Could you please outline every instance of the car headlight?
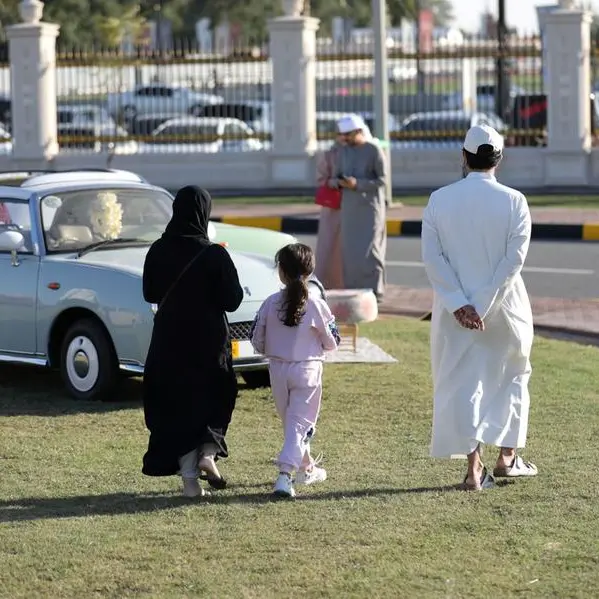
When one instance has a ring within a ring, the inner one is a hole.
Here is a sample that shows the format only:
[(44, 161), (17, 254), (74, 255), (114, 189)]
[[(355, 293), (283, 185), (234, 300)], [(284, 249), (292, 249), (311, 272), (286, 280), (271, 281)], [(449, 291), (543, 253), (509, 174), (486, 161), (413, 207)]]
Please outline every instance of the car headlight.
[(151, 311), (155, 316), (158, 310), (158, 305), (156, 304), (151, 304), (150, 307)]

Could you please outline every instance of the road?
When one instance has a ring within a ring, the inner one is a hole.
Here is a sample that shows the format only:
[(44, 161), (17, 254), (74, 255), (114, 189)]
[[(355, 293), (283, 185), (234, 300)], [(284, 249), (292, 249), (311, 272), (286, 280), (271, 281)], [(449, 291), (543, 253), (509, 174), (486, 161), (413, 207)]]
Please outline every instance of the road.
[[(530, 295), (538, 297), (575, 298), (599, 298), (599, 244), (578, 242), (556, 242), (532, 241), (526, 265), (523, 274)], [(419, 240), (415, 238), (389, 238), (387, 256), (387, 279), (389, 283), (414, 288), (430, 287), (421, 261)], [(299, 236), (301, 241), (315, 247), (316, 236)]]

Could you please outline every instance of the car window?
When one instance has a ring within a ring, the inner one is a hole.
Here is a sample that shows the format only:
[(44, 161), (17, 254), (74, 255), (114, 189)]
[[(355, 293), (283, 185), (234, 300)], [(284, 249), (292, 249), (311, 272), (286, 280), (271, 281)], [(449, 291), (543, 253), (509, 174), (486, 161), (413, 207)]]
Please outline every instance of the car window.
[(14, 230), (22, 233), (25, 240), (25, 244), (22, 252), (31, 254), (33, 246), (31, 238), (31, 222), (28, 202), (5, 199), (0, 198), (0, 232), (8, 230)]
[(41, 200), (41, 218), (47, 252), (69, 252), (78, 251), (93, 243), (122, 237), (139, 239), (151, 243), (161, 236), (172, 214), (172, 199), (166, 192), (149, 189), (130, 189), (97, 188), (72, 191), (46, 196)]
[(206, 137), (206, 139), (200, 139), (195, 143), (207, 143), (215, 140), (218, 136), (218, 129), (217, 125), (213, 125), (179, 124), (174, 124), (170, 125), (166, 125), (162, 130), (156, 132), (156, 138), (171, 136), (184, 138), (197, 137)]
[(222, 103), (224, 104), (208, 105), (203, 107), (202, 115), (208, 117), (235, 118), (243, 121), (247, 123), (260, 119), (262, 115), (262, 109), (259, 107), (250, 106), (242, 104), (238, 104)]
[(69, 124), (73, 122), (73, 115), (72, 111), (68, 110), (59, 110), (57, 114), (57, 120), (59, 124)]
[(81, 111), (79, 114), (81, 118), (92, 122), (101, 120), (100, 119), (100, 114), (94, 111), (88, 110), (84, 110), (86, 111)]
[(234, 136), (243, 136), (247, 134), (249, 130), (240, 123), (227, 123), (224, 129), (224, 134)]
[(478, 86), (477, 87), (477, 94), (480, 95), (489, 95), (494, 96), (495, 94), (495, 86), (493, 85), (480, 85)]

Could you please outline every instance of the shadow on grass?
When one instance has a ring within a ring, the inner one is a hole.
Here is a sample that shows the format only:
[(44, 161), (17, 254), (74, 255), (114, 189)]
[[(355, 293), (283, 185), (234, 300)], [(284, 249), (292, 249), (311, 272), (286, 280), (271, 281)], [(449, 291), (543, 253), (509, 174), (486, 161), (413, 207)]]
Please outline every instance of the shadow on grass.
[[(141, 407), (142, 399), (142, 378), (124, 378), (112, 399), (106, 402), (77, 400), (71, 397), (66, 390), (58, 372), (49, 369), (26, 366), (1, 364), (0, 369), (0, 416), (40, 416), (53, 417), (85, 413), (102, 413), (133, 409)], [(239, 383), (239, 391), (249, 388), (243, 383)]]
[(139, 379), (124, 379), (114, 397), (114, 401), (103, 402), (91, 401), (79, 401), (72, 398), (67, 392), (58, 372), (48, 369), (17, 365), (0, 365), (0, 392), (2, 399), (0, 406), (0, 416), (21, 416), (25, 415), (46, 416), (60, 416), (81, 413), (99, 413), (117, 411), (139, 407), (141, 403), (141, 385)]
[[(122, 493), (66, 497), (60, 498), (30, 498), (12, 501), (8, 500), (0, 502), (0, 523), (66, 518), (98, 516), (110, 516), (145, 513), (174, 509), (196, 504), (215, 505), (262, 505), (270, 503), (285, 503), (365, 499), (377, 497), (448, 492), (461, 490), (461, 485), (453, 485), (411, 488), (378, 488), (343, 491), (334, 491), (298, 495), (294, 501), (275, 498), (270, 492), (270, 481), (263, 484), (264, 492), (248, 493), (228, 493), (218, 494), (214, 492), (209, 496), (190, 500), (177, 494), (164, 493), (146, 494)], [(513, 483), (501, 481), (497, 486), (502, 487)]]

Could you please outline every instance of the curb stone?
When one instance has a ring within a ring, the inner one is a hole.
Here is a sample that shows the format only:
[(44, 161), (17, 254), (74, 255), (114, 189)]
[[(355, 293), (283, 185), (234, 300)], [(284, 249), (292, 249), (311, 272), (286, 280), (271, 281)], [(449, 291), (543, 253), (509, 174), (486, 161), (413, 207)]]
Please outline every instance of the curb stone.
[[(585, 340), (590, 344), (595, 345), (599, 345), (599, 333), (591, 332), (582, 328), (546, 325), (547, 324), (538, 325), (534, 324), (535, 334), (540, 334), (544, 333), (553, 336), (559, 336), (572, 337), (578, 340)], [(391, 307), (382, 306), (379, 314), (387, 316), (402, 316), (417, 319), (424, 322), (430, 322), (432, 314), (431, 312), (425, 312), (414, 309), (405, 308), (396, 310)]]
[[(242, 216), (221, 216), (213, 219), (214, 221), (241, 226), (257, 227), (290, 234), (303, 234), (307, 235), (316, 234), (318, 230), (318, 218), (314, 217), (270, 216), (246, 217)], [(538, 240), (599, 241), (599, 223), (573, 224), (533, 223), (532, 230), (532, 240)], [(419, 237), (421, 233), (422, 221), (418, 220), (409, 220), (387, 219), (387, 233), (389, 237)]]

